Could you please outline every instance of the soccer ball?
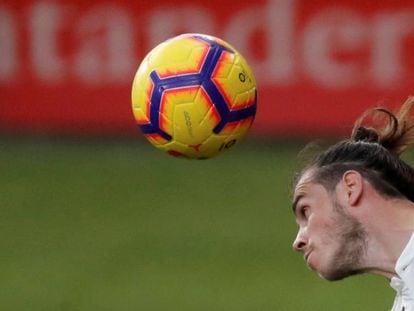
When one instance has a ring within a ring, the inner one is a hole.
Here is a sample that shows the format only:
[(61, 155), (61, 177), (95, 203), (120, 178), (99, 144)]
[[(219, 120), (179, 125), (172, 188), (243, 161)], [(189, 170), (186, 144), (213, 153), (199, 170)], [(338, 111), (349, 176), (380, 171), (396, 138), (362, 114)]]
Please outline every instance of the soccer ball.
[(154, 48), (143, 60), (134, 78), (132, 89), (132, 106), (135, 119), (146, 138), (156, 147), (173, 156), (197, 159), (203, 159), (212, 157), (234, 146), (245, 136), (252, 124), (256, 113), (257, 89), (256, 80), (251, 69), (242, 55), (226, 42), (216, 37), (200, 34), (183, 34), (163, 42)]

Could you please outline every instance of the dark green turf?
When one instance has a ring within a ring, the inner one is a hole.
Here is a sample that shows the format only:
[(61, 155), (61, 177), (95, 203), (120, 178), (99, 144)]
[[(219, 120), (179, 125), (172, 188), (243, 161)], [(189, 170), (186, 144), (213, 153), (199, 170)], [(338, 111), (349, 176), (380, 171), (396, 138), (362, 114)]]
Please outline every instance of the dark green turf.
[(296, 228), (290, 208), (289, 187), (295, 159), (301, 144), (276, 142), (252, 144), (252, 138), (225, 154), (212, 160), (190, 161), (170, 158), (140, 140), (109, 141), (83, 140), (2, 139), (0, 143), (0, 310), (86, 310), (198, 311), (288, 310), (358, 310), (370, 311), (389, 310), (394, 295), (386, 280), (379, 277), (362, 276), (335, 283), (323, 281), (307, 269), (301, 256), (290, 249)]

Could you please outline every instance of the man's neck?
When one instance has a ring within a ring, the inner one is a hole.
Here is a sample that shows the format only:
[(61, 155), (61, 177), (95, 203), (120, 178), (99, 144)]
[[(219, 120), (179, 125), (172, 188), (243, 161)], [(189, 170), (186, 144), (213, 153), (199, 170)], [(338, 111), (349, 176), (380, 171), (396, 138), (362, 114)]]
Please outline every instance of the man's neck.
[(406, 200), (385, 199), (382, 203), (373, 207), (373, 218), (371, 222), (366, 224), (368, 237), (366, 258), (363, 270), (367, 272), (383, 276), (389, 279), (397, 275), (395, 269), (397, 261), (410, 239), (414, 231), (414, 203), (410, 201)]

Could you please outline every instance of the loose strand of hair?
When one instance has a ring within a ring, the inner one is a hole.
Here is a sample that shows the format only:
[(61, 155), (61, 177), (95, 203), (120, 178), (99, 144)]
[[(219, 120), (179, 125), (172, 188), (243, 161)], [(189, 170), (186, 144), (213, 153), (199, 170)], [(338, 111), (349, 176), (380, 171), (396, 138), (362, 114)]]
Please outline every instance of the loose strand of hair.
[(399, 143), (396, 147), (396, 154), (400, 154), (404, 152), (409, 146), (414, 144), (414, 120), (411, 114), (414, 103), (414, 96), (410, 96), (406, 101), (401, 107), (397, 115), (399, 126), (398, 133), (399, 139)]
[(363, 141), (382, 144), (381, 145), (394, 154), (399, 155), (405, 151), (407, 147), (414, 144), (414, 121), (410, 114), (411, 110), (414, 105), (414, 97), (411, 95), (401, 107), (397, 114), (385, 108), (379, 107), (368, 110), (356, 121), (350, 138), (355, 141)]

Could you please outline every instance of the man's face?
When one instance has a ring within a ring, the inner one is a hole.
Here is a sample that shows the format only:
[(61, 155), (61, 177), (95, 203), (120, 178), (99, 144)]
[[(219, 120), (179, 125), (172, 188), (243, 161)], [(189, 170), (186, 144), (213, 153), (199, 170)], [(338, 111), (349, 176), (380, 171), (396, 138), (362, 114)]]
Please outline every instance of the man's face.
[(335, 194), (327, 192), (324, 186), (318, 183), (312, 181), (313, 170), (309, 170), (304, 173), (295, 187), (293, 207), (299, 230), (293, 245), (294, 249), (303, 253), (305, 259), (309, 267), (316, 272), (322, 277), (328, 280), (339, 280), (351, 275), (362, 272), (360, 269), (360, 264), (365, 252), (365, 232), (359, 222), (353, 217), (347, 214), (344, 206), (339, 205)]

